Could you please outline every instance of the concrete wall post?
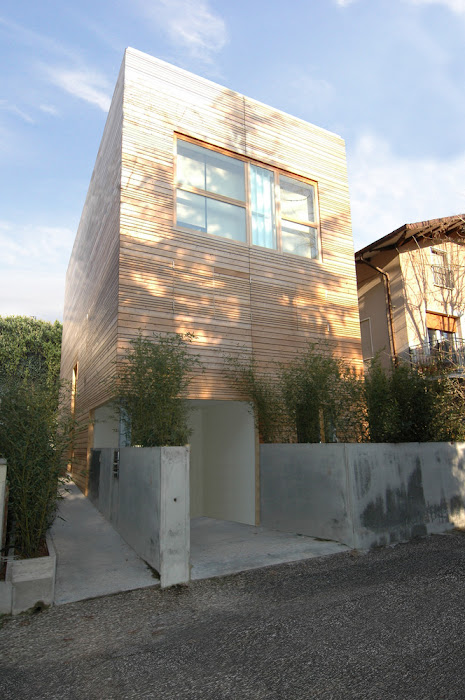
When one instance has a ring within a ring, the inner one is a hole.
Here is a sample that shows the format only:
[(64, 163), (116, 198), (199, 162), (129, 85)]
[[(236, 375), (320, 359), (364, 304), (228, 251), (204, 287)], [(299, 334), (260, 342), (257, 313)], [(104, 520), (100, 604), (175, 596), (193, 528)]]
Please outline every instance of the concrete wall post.
[(100, 459), (92, 459), (91, 464), (100, 473), (90, 476), (90, 482), (98, 481), (98, 488), (93, 488), (90, 495), (92, 501), (104, 516), (140, 557), (159, 573), (162, 588), (189, 582), (190, 530), (189, 497), (189, 447), (153, 447), (149, 448), (125, 447), (120, 449), (106, 448), (99, 450)]

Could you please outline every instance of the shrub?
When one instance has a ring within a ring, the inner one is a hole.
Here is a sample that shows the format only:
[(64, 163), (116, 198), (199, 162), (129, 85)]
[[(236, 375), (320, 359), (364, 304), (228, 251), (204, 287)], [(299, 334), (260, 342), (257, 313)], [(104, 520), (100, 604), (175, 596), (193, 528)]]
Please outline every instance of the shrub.
[(259, 372), (255, 358), (226, 358), (226, 372), (230, 382), (252, 406), (262, 442), (308, 442), (361, 441), (366, 433), (366, 413), (364, 401), (362, 380), (345, 362), (335, 357), (328, 346), (320, 347), (309, 343), (305, 351), (288, 364), (272, 363), (266, 372)]
[(73, 429), (69, 413), (62, 407), (59, 413), (60, 397), (67, 393), (59, 380), (62, 326), (59, 322), (51, 323), (26, 316), (0, 317), (0, 455), (7, 458), (7, 474), (9, 485), (9, 500), (8, 505), (9, 527), (14, 524), (16, 549), (22, 556), (29, 557), (37, 555), (46, 531), (53, 521), (58, 499), (58, 486), (70, 445)]
[(434, 384), (435, 402), (435, 413), (433, 421), (433, 429), (436, 441), (461, 441), (465, 440), (465, 385), (462, 379), (443, 376), (436, 379)]
[(118, 363), (111, 384), (111, 391), (117, 402), (119, 413), (126, 427), (127, 434), (131, 436), (131, 444), (144, 447), (155, 446), (182, 445), (187, 444), (191, 432), (188, 427), (188, 405), (185, 399), (185, 393), (190, 382), (192, 369), (201, 366), (198, 358), (188, 352), (188, 345), (194, 337), (191, 333), (184, 334), (154, 335), (154, 340), (144, 337), (140, 334), (130, 342), (131, 348), (122, 362)]
[(57, 410), (58, 397), (56, 384), (27, 374), (22, 377), (10, 377), (3, 380), (0, 386), (0, 451), (7, 459), (7, 473), (9, 485), (9, 500), (8, 507), (9, 519), (13, 521), (15, 529), (15, 549), (23, 558), (36, 556), (47, 530), (53, 522), (57, 506), (59, 481), (64, 471), (73, 428), (70, 416)]
[(423, 373), (422, 369), (405, 363), (400, 363), (387, 370), (381, 366), (379, 358), (374, 358), (365, 379), (365, 389), (371, 442), (415, 442), (461, 440), (465, 438), (465, 389), (461, 380), (450, 378), (445, 375), (435, 377)]
[(329, 345), (320, 346), (308, 343), (306, 350), (287, 366), (281, 366), (281, 389), (289, 418), (295, 426), (297, 442), (310, 442), (361, 441), (366, 423), (363, 399), (363, 388), (361, 378), (342, 359), (335, 357)]
[(49, 377), (53, 382), (58, 379), (60, 372), (62, 326), (57, 320), (53, 324), (33, 317), (15, 316), (0, 317), (0, 378), (18, 376), (24, 376), (28, 373), (30, 377)]
[(259, 434), (260, 441), (264, 443), (291, 442), (294, 431), (289, 421), (285, 406), (278, 382), (275, 374), (259, 369), (253, 356), (233, 357), (228, 355), (225, 359), (226, 375), (230, 383), (249, 404), (254, 416)]

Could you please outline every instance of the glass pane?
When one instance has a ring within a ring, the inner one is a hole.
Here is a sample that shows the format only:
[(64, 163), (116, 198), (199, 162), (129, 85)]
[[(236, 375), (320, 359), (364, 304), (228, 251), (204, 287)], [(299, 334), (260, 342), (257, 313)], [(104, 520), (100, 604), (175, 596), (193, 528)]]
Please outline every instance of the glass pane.
[(246, 223), (245, 208), (210, 199), (206, 199), (207, 205), (207, 232), (212, 234), (239, 241), (246, 242)]
[(250, 189), (252, 221), (252, 244), (275, 249), (276, 249), (276, 231), (274, 215), (274, 172), (252, 165), (250, 167)]
[(205, 170), (205, 164), (204, 149), (184, 141), (178, 140), (177, 145), (177, 180), (179, 185), (185, 185), (198, 188), (204, 190), (206, 189)]
[(282, 218), (290, 218), (305, 221), (315, 222), (314, 203), (314, 187), (309, 184), (280, 175), (281, 214)]
[(242, 161), (210, 151), (205, 149), (206, 169), (206, 190), (221, 195), (242, 201), (245, 201), (245, 188), (244, 165)]
[(178, 139), (177, 146), (177, 181), (180, 186), (188, 186), (212, 192), (241, 201), (245, 201), (245, 188), (244, 165), (242, 161), (232, 158)]
[(317, 231), (315, 228), (286, 221), (282, 221), (282, 248), (283, 252), (291, 253), (310, 258), (316, 258), (318, 254), (317, 237)]
[(180, 190), (178, 190), (176, 206), (177, 220), (178, 225), (197, 230), (206, 232), (206, 198), (201, 196)]

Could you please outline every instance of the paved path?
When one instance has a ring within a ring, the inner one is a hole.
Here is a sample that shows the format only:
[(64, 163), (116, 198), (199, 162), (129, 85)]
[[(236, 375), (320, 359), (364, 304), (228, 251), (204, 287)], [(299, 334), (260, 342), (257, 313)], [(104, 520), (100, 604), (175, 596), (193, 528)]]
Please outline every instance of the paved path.
[(190, 586), (171, 589), (150, 588), (52, 608), (36, 615), (10, 618), (0, 630), (0, 699), (5, 700), (125, 700), (375, 700), (462, 700), (465, 696), (465, 535), (454, 533), (357, 556), (347, 553), (265, 568), (227, 577), (193, 582)]
[(55, 600), (57, 605), (139, 588), (154, 586), (159, 582), (147, 565), (141, 560), (75, 485), (71, 482), (67, 487), (51, 532), (57, 555), (57, 566)]
[[(52, 536), (57, 553), (57, 570), (55, 600), (57, 605), (130, 590), (159, 585), (159, 580), (148, 566), (141, 560), (75, 485), (70, 482), (60, 504), (59, 516), (52, 527)], [(221, 576), (270, 565), (342, 552), (348, 549), (345, 545), (241, 524), (207, 518), (196, 518), (191, 521), (191, 575), (193, 580)]]
[(271, 530), (266, 528), (202, 517), (191, 520), (191, 579), (195, 580), (230, 574), (280, 563), (284, 563), (350, 551), (347, 546), (337, 542), (320, 540), (314, 538)]

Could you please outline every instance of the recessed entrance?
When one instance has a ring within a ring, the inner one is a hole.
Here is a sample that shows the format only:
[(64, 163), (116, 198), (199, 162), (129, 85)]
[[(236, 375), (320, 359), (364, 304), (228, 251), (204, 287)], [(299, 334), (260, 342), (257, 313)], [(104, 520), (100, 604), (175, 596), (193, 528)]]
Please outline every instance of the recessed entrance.
[(191, 518), (204, 517), (255, 525), (256, 521), (256, 457), (254, 421), (247, 403), (234, 401), (194, 400), (189, 402), (192, 406), (191, 421), (193, 432), (191, 437), (190, 472), (190, 504)]

